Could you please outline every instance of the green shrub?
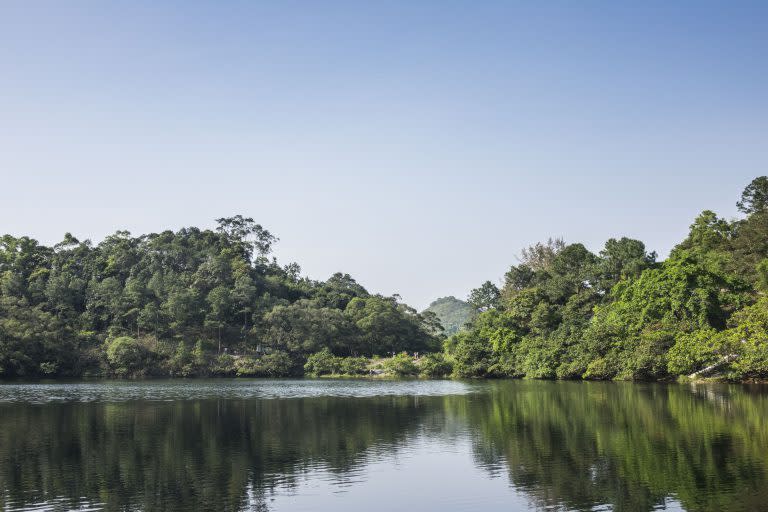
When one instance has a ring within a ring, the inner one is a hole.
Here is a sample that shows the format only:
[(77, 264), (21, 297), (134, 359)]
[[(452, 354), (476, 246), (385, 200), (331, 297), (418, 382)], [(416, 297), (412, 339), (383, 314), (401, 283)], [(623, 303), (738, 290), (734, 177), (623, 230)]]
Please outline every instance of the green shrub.
[(364, 357), (338, 357), (333, 355), (327, 347), (322, 350), (309, 356), (304, 366), (304, 373), (311, 376), (334, 375), (347, 375), (351, 376), (368, 374), (368, 359)]
[(55, 362), (42, 362), (39, 366), (41, 374), (48, 376), (56, 374), (58, 371), (58, 364)]
[(339, 359), (332, 354), (328, 348), (323, 348), (321, 351), (310, 355), (307, 360), (304, 366), (304, 370), (307, 375), (318, 376), (339, 373), (340, 369)]
[(202, 340), (198, 340), (196, 343), (194, 348), (192, 352), (192, 358), (194, 362), (197, 366), (202, 368), (206, 364), (206, 359)]
[(668, 362), (667, 353), (674, 343), (675, 335), (680, 333), (673, 330), (664, 328), (644, 329), (637, 340), (631, 340), (630, 349), (623, 350), (618, 355), (621, 367), (617, 378), (624, 380), (647, 380), (662, 379), (668, 377)]
[(235, 372), (238, 377), (283, 377), (290, 376), (293, 372), (293, 368), (294, 364), (289, 355), (284, 352), (275, 352), (258, 357), (246, 356), (235, 359), (234, 364)]
[(173, 355), (168, 359), (166, 367), (166, 372), (172, 376), (186, 377), (206, 375), (210, 373), (218, 375), (228, 375), (234, 372), (233, 366), (234, 359), (227, 354), (223, 354), (218, 358), (224, 358), (219, 361), (216, 360), (210, 361), (205, 352), (202, 340), (198, 340), (191, 351), (188, 346), (184, 341), (180, 341)]
[(153, 355), (144, 345), (134, 338), (127, 336), (122, 336), (111, 339), (106, 342), (106, 351), (107, 359), (111, 369), (115, 375), (124, 377), (129, 376), (136, 376), (145, 374), (151, 366)]
[(419, 373), (419, 369), (414, 362), (412, 357), (407, 354), (408, 353), (403, 352), (383, 361), (383, 367), (386, 373), (398, 376), (414, 376)]
[(258, 358), (248, 356), (244, 356), (239, 358), (234, 359), (234, 363), (235, 372), (238, 377), (252, 377), (263, 376), (260, 361)]
[(236, 374), (235, 358), (228, 354), (220, 354), (215, 359), (210, 370), (213, 375), (220, 376), (232, 376)]
[(615, 362), (610, 358), (603, 357), (594, 360), (589, 363), (585, 372), (582, 377), (586, 379), (596, 380), (609, 379), (613, 378), (616, 374)]
[(729, 377), (736, 379), (762, 379), (768, 377), (768, 298), (761, 298), (758, 302), (734, 314), (729, 323), (734, 326), (720, 333), (720, 356), (732, 355), (737, 356), (730, 365), (733, 373)]
[(559, 351), (556, 342), (542, 337), (527, 337), (522, 340), (518, 349), (522, 358), (520, 370), (526, 378), (542, 379), (555, 378), (558, 363)]
[(444, 377), (451, 374), (453, 371), (453, 365), (445, 359), (444, 355), (440, 353), (431, 353), (422, 358), (419, 362), (419, 374), (426, 377)]
[(718, 333), (713, 329), (706, 329), (699, 331), (678, 335), (668, 354), (667, 367), (669, 372), (674, 375), (688, 375), (707, 366), (718, 360), (717, 347)]
[(367, 358), (363, 357), (346, 357), (344, 358), (338, 358), (339, 366), (339, 373), (346, 375), (366, 375), (369, 373), (368, 364), (369, 362)]
[(187, 377), (195, 375), (197, 372), (197, 366), (195, 363), (192, 353), (183, 341), (180, 341), (174, 354), (169, 361), (169, 373), (173, 376)]
[(756, 267), (758, 279), (757, 288), (763, 291), (768, 291), (768, 258), (767, 258), (760, 261)]
[(294, 362), (286, 352), (275, 352), (273, 353), (262, 356), (260, 361), (263, 374), (266, 377), (286, 377), (294, 374)]
[(488, 375), (490, 368), (495, 366), (499, 359), (494, 354), (490, 344), (487, 340), (482, 338), (480, 334), (474, 331), (469, 331), (465, 332), (461, 332), (454, 336), (450, 344), (453, 348), (452, 354), (455, 360), (454, 367), (454, 376), (465, 378), (474, 377), (482, 377)]

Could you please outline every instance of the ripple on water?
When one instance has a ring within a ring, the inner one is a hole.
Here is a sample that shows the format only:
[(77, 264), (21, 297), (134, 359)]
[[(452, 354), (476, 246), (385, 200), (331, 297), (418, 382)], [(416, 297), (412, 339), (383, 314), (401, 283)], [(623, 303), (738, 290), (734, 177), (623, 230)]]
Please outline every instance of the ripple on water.
[(266, 379), (201, 379), (192, 380), (109, 381), (64, 383), (12, 383), (0, 385), (0, 402), (40, 403), (61, 402), (118, 402), (136, 400), (165, 401), (211, 399), (268, 399), (322, 397), (322, 396), (359, 398), (381, 396), (435, 396), (465, 394), (473, 391), (473, 386), (468, 383), (445, 380), (360, 380), (304, 379), (300, 380)]
[(57, 497), (44, 502), (34, 503), (24, 503), (20, 504), (11, 499), (5, 503), (9, 511), (18, 512), (97, 512), (105, 509), (104, 505), (90, 500), (86, 498), (82, 498), (79, 500), (72, 500), (71, 498)]

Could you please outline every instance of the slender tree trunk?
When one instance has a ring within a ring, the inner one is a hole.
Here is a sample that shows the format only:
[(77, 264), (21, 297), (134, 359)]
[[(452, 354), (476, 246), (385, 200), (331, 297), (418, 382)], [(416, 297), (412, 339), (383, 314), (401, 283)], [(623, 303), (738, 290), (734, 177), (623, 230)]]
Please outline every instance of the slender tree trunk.
[(718, 361), (708, 366), (689, 375), (688, 377), (692, 379), (696, 378), (703, 375), (707, 374), (723, 365), (727, 364), (738, 358), (738, 354), (729, 354), (724, 356)]

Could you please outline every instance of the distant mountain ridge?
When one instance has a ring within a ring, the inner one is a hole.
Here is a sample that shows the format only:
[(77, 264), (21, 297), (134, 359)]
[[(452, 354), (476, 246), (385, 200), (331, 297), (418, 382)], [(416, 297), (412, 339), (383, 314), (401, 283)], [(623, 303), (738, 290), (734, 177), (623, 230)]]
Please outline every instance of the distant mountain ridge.
[(437, 316), (447, 335), (452, 335), (462, 330), (467, 323), (472, 320), (477, 313), (475, 309), (468, 302), (460, 300), (452, 296), (435, 299), (424, 312), (432, 312)]

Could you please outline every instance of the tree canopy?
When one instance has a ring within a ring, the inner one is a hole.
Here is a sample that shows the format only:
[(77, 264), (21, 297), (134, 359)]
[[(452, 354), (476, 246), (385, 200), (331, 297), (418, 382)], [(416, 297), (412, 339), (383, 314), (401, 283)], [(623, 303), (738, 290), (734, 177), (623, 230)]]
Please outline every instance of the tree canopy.
[(252, 219), (239, 216), (218, 219), (216, 230), (192, 228), (135, 236), (120, 230), (97, 244), (78, 240), (68, 232), (54, 247), (47, 247), (30, 238), (7, 235), (0, 238), (0, 375), (7, 377), (74, 376), (90, 374), (130, 376), (156, 374), (241, 374), (256, 367), (270, 375), (278, 370), (240, 361), (244, 358), (258, 359), (271, 354), (270, 361), (289, 373), (301, 368), (307, 355), (325, 348), (339, 355), (375, 356), (398, 351), (439, 350), (439, 343), (431, 317), (422, 316), (395, 298), (370, 294), (348, 274), (336, 273), (326, 281), (315, 281), (302, 276), (298, 264), (280, 265), (270, 254), (277, 238)]
[(489, 289), (489, 281), (471, 293), (480, 311), (469, 330), (455, 335), (446, 342), (446, 351), (455, 358), (455, 373), (464, 376), (504, 376), (538, 378), (663, 379), (714, 369), (732, 379), (768, 378), (768, 341), (764, 320), (768, 315), (763, 294), (768, 288), (768, 177), (758, 177), (747, 186), (737, 204), (746, 217), (728, 222), (707, 209), (694, 220), (688, 235), (662, 263), (641, 241), (628, 238), (610, 239), (596, 255), (580, 244), (551, 239), (523, 250), (520, 262), (507, 272), (496, 302), (490, 307), (482, 290)]
[(488, 280), (470, 292), (466, 302), (450, 297), (437, 300), (421, 314), (398, 299), (370, 293), (346, 273), (336, 273), (324, 282), (302, 277), (298, 264), (280, 265), (270, 253), (278, 238), (253, 220), (240, 215), (217, 219), (217, 229), (188, 228), (136, 236), (120, 230), (97, 244), (67, 234), (50, 248), (28, 237), (0, 237), (0, 376), (5, 378), (99, 375), (249, 375), (266, 376), (328, 373), (328, 368), (359, 374), (365, 366), (360, 358), (398, 355), (390, 369), (403, 376), (414, 372), (405, 353), (433, 354), (417, 365), (423, 375), (443, 375), (450, 370), (457, 377), (505, 377), (611, 379), (663, 379), (717, 373), (733, 380), (768, 378), (768, 177), (758, 177), (746, 187), (737, 204), (745, 217), (729, 221), (707, 209), (694, 219), (688, 234), (662, 262), (642, 241), (626, 237), (611, 238), (595, 253), (584, 245), (553, 238), (527, 247), (505, 274), (499, 286)]

